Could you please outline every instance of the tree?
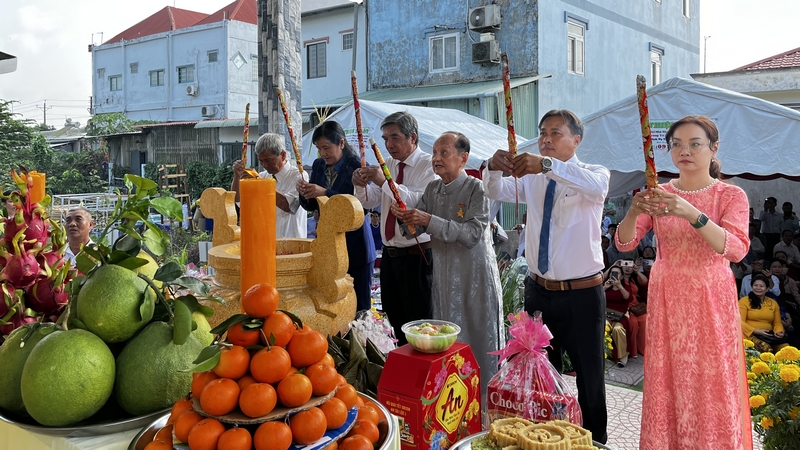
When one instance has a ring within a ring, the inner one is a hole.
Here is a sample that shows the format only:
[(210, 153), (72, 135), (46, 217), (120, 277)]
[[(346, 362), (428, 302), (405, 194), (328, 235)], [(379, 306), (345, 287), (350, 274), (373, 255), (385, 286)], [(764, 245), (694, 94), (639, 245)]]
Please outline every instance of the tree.
[(20, 165), (32, 170), (46, 172), (52, 162), (53, 153), (46, 141), (34, 128), (35, 122), (29, 119), (18, 119), (19, 114), (11, 113), (11, 107), (14, 101), (0, 100), (0, 180), (4, 185), (11, 182), (9, 174), (11, 169), (18, 169)]

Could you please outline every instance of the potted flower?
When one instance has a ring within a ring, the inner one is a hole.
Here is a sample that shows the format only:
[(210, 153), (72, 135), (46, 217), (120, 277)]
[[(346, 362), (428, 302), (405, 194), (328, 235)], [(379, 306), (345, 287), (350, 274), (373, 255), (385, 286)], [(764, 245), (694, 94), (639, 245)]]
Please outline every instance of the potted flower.
[(775, 353), (767, 352), (761, 353), (755, 349), (752, 341), (744, 340), (747, 366), (747, 375), (750, 392), (749, 404), (756, 432), (762, 437), (765, 449), (800, 449), (800, 380), (800, 350), (792, 346), (784, 347)]

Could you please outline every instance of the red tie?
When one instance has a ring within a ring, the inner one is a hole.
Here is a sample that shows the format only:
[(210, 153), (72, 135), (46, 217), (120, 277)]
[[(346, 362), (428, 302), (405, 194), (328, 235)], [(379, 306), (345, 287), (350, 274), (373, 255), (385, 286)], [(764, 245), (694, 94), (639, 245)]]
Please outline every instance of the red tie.
[[(389, 210), (386, 220), (385, 229), (385, 237), (388, 243), (395, 235), (395, 230), (396, 216)], [(402, 185), (404, 176), (404, 167), (407, 165), (401, 161), (398, 166), (398, 172), (395, 182)]]

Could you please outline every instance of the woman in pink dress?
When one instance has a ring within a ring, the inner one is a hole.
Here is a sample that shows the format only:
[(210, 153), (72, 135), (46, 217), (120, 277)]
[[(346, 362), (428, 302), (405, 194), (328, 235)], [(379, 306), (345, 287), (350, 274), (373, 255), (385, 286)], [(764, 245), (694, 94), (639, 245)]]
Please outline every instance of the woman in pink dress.
[(690, 116), (673, 123), (666, 135), (673, 162), (680, 172), (678, 178), (657, 188), (637, 193), (625, 218), (619, 225), (615, 238), (619, 251), (632, 250), (648, 230), (654, 228), (659, 250), (651, 272), (648, 297), (647, 355), (645, 359), (645, 377), (640, 445), (640, 450), (661, 449), (752, 449), (751, 427), (736, 286), (729, 264), (741, 260), (748, 251), (748, 199), (741, 188), (719, 181), (720, 167), (716, 157), (719, 146), (718, 130), (712, 121), (702, 116)]

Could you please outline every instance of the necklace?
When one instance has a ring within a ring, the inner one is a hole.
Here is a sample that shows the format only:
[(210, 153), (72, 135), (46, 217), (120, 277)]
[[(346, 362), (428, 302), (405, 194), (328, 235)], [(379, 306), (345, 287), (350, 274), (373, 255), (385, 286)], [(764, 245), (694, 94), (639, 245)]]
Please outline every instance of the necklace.
[(700, 189), (694, 190), (684, 190), (678, 185), (679, 181), (676, 179), (671, 181), (670, 183), (676, 191), (687, 194), (700, 193), (705, 191), (709, 189), (715, 185), (719, 180), (715, 178), (711, 183), (704, 187)]

